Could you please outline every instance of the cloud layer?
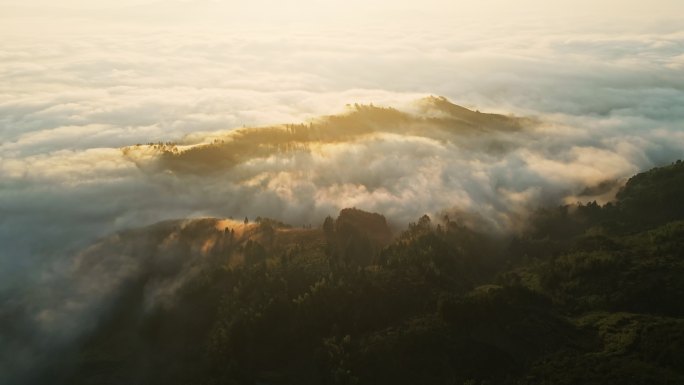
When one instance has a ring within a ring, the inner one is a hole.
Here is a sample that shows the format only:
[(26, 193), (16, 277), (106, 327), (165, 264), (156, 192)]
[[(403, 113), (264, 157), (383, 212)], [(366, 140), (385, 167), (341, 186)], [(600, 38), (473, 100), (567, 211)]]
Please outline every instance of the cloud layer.
[[(416, 191), (415, 196), (434, 197), (434, 203), (407, 205), (390, 193), (381, 204), (373, 205), (373, 176), (346, 174), (341, 185), (309, 185), (306, 177), (295, 183), (303, 202), (303, 191), (321, 189), (328, 198), (336, 190), (340, 200), (326, 208), (358, 203), (398, 213), (397, 222), (429, 210), (454, 206), (447, 196), (472, 198), (460, 185), (469, 186), (469, 179), (488, 182), (491, 197), (515, 181), (537, 190), (539, 179), (557, 184), (561, 176), (583, 176), (585, 184), (597, 183), (600, 178), (617, 178), (681, 156), (684, 86), (682, 62), (684, 31), (665, 25), (647, 27), (581, 26), (582, 32), (536, 24), (484, 28), (466, 24), (445, 29), (335, 29), (315, 31), (304, 28), (249, 29), (243, 25), (218, 29), (126, 28), (84, 26), (43, 34), (29, 22), (17, 27), (8, 22), (2, 29), (5, 40), (0, 55), (0, 179), (1, 241), (8, 246), (1, 257), (15, 261), (50, 252), (60, 252), (115, 229), (152, 223), (162, 219), (195, 215), (220, 215), (249, 210), (235, 193), (224, 190), (220, 180), (177, 181), (168, 176), (148, 176), (120, 154), (119, 147), (158, 141), (194, 144), (236, 127), (305, 122), (321, 115), (341, 113), (347, 103), (371, 103), (411, 110), (410, 102), (429, 94), (444, 95), (455, 103), (482, 110), (534, 117), (545, 124), (534, 133), (511, 139), (518, 148), (506, 159), (495, 159), (450, 148), (444, 144), (408, 143), (418, 155), (435, 146), (446, 154), (460, 153), (460, 160), (446, 159), (434, 171), (457, 163), (459, 184), (431, 181), (429, 189), (441, 194)], [(335, 149), (350, 164), (368, 164), (404, 170), (406, 180), (423, 177), (427, 160), (404, 153), (406, 165), (369, 159), (367, 155), (389, 150), (390, 139), (376, 139), (375, 145), (356, 143), (357, 152)], [(276, 210), (270, 214), (293, 222), (313, 221), (320, 212), (294, 209), (267, 189), (254, 195), (251, 190), (238, 190), (254, 200), (271, 199)], [(283, 181), (283, 166), (272, 159), (273, 174)], [(292, 165), (306, 166), (295, 158), (286, 160)], [(402, 204), (390, 208), (392, 199)]]

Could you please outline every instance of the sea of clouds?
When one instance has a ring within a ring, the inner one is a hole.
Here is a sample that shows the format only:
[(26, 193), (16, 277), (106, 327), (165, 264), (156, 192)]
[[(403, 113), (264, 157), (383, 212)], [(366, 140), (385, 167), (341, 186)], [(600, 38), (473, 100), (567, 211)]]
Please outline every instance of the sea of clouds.
[[(325, 216), (348, 206), (384, 213), (397, 228), (422, 215), (453, 211), (475, 214), (491, 229), (505, 230), (538, 205), (581, 201), (583, 189), (608, 181), (620, 183), (631, 174), (684, 157), (684, 28), (670, 24), (627, 26), (590, 24), (587, 28), (533, 23), (521, 26), (468, 24), (395, 28), (372, 25), (310, 29), (291, 25), (184, 27), (127, 25), (80, 28), (65, 25), (82, 21), (78, 16), (54, 27), (17, 10), (0, 30), (0, 243), (0, 324), (14, 325), (22, 317), (33, 320), (30, 327), (41, 330), (40, 311), (52, 298), (45, 290), (55, 290), (71, 256), (98, 238), (121, 229), (145, 226), (169, 218), (267, 216), (295, 224), (319, 224)], [(346, 103), (371, 103), (415, 113), (415, 101), (429, 95), (440, 95), (468, 108), (532, 118), (541, 123), (528, 130), (497, 138), (506, 151), (491, 151), (491, 142), (443, 141), (427, 137), (386, 135), (283, 156), (254, 159), (230, 170), (208, 175), (150, 173), (122, 154), (121, 147), (150, 142), (200, 143), (234, 128), (305, 122), (322, 115), (345, 113)], [(0, 379), (14, 375), (9, 366), (29, 366), (37, 345), (28, 344), (25, 351), (0, 349)], [(17, 349), (24, 336), (41, 332), (0, 333), (0, 344)]]

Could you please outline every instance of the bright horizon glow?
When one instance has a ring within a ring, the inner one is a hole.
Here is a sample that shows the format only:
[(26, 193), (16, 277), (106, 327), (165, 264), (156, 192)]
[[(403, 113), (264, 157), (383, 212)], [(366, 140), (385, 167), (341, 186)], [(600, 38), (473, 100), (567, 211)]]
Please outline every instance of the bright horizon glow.
[(596, 24), (624, 23), (624, 27), (633, 22), (647, 23), (665, 19), (678, 20), (684, 12), (684, 3), (676, 0), (660, 0), (648, 2), (608, 0), (602, 1), (580, 0), (560, 0), (552, 2), (540, 0), (523, 0), (515, 2), (504, 0), (484, 0), (476, 3), (438, 0), (411, 1), (313, 0), (299, 0), (295, 2), (285, 2), (277, 0), (255, 0), (250, 2), (213, 0), (193, 1), (110, 0), (106, 1), (66, 0), (57, 3), (45, 0), (3, 0), (0, 4), (0, 10), (5, 9), (0, 19), (41, 17), (56, 20), (61, 18), (122, 23), (159, 22), (165, 24), (182, 23), (217, 23), (226, 22), (250, 25), (257, 24), (300, 22), (312, 25), (356, 23), (373, 24), (379, 27), (398, 24), (422, 25), (429, 28), (437, 23), (447, 25), (457, 22), (466, 22), (485, 26), (500, 23), (521, 23), (533, 21), (586, 20)]

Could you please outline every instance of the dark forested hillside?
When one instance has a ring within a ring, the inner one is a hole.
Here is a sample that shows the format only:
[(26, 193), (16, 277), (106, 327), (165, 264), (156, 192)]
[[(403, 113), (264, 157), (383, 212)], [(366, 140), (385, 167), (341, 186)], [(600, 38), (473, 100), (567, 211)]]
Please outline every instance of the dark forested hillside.
[[(36, 383), (93, 384), (658, 384), (684, 384), (684, 163), (677, 163), (633, 176), (612, 203), (602, 206), (595, 203), (540, 209), (531, 217), (528, 229), (515, 236), (487, 235), (462, 226), (457, 219), (421, 217), (393, 239), (384, 217), (354, 209), (343, 210), (337, 218), (326, 218), (319, 228), (294, 228), (270, 219), (243, 222), (206, 220), (191, 224), (167, 223), (153, 228), (156, 239), (137, 247), (139, 258), (148, 261), (127, 278), (110, 308), (100, 312), (92, 331), (52, 365), (36, 375)], [(144, 237), (145, 229), (100, 244), (85, 255), (102, 256), (105, 247), (115, 256), (121, 249), (132, 255), (126, 239)], [(164, 297), (149, 294), (163, 291)]]

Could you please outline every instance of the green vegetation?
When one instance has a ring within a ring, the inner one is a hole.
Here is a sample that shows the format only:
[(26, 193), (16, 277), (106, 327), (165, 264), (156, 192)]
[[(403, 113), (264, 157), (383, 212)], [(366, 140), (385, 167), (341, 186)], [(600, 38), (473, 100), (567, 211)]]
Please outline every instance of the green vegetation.
[[(420, 101), (418, 114), (411, 114), (391, 108), (354, 104), (346, 114), (327, 116), (308, 123), (237, 129), (204, 143), (180, 147), (173, 143), (151, 143), (146, 146), (131, 146), (123, 149), (123, 154), (140, 166), (152, 171), (170, 171), (181, 174), (209, 174), (232, 168), (253, 159), (266, 158), (278, 154), (314, 151), (317, 147), (357, 141), (372, 135), (391, 134), (411, 135), (443, 141), (461, 141), (470, 136), (519, 131), (537, 124), (534, 120), (502, 115), (476, 112), (453, 104), (443, 97), (428, 97)], [(155, 161), (150, 164), (146, 161), (152, 156)], [(494, 146), (492, 151), (504, 151)]]
[[(532, 217), (529, 229), (514, 237), (502, 238), (474, 231), (447, 219), (437, 224), (425, 215), (392, 241), (383, 216), (345, 209), (337, 219), (326, 218), (320, 229), (292, 228), (276, 221), (259, 218), (251, 235), (236, 239), (230, 230), (222, 233), (232, 241), (215, 242), (211, 264), (177, 291), (173, 303), (151, 307), (145, 305), (146, 276), (132, 282), (74, 354), (59, 362), (72, 370), (52, 370), (50, 380), (73, 384), (137, 383), (146, 384), (622, 384), (684, 384), (684, 178), (684, 163), (678, 163), (634, 176), (609, 206), (591, 204), (540, 210)], [(245, 256), (242, 264), (227, 264), (237, 254)]]

